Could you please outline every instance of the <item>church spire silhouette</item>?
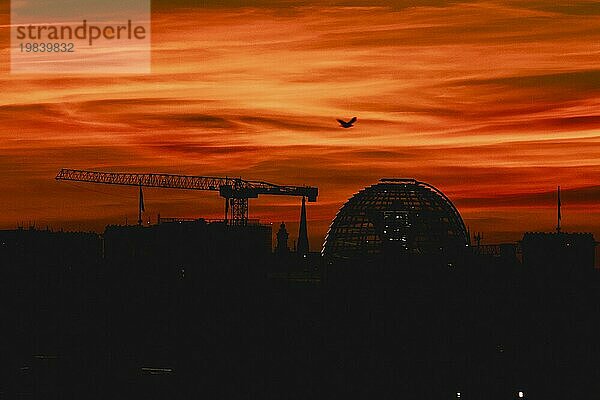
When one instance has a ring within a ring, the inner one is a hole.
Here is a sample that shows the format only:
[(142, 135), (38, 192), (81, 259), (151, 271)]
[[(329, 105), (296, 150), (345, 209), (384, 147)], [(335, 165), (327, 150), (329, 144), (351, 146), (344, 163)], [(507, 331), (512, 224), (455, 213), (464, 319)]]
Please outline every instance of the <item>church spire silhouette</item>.
[(305, 197), (302, 197), (302, 203), (300, 223), (299, 228), (299, 232), (297, 244), (297, 253), (303, 256), (309, 253), (309, 246), (307, 230), (306, 209), (305, 201)]

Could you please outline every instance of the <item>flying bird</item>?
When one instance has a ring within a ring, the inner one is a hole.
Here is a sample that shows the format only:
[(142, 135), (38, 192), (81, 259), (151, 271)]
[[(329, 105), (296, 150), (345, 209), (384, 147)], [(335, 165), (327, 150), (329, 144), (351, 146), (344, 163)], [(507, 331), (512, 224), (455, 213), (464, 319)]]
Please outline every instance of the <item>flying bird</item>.
[(348, 121), (344, 121), (340, 119), (337, 119), (341, 127), (345, 128), (349, 128), (353, 127), (354, 123), (357, 121), (357, 117), (353, 117), (352, 119)]

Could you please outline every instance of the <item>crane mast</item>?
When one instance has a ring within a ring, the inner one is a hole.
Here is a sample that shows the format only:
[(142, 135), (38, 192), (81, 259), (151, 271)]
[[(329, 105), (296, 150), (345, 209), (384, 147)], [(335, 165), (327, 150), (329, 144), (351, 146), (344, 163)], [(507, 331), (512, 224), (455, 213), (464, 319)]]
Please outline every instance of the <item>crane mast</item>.
[[(309, 186), (299, 186), (279, 185), (262, 181), (246, 180), (239, 178), (180, 175), (174, 174), (146, 173), (125, 173), (70, 169), (62, 168), (57, 175), (55, 180), (84, 182), (113, 185), (135, 186), (140, 187), (140, 198), (142, 187), (166, 188), (190, 190), (218, 191), (221, 197), (225, 198), (225, 221), (231, 224), (244, 225), (248, 222), (248, 199), (257, 197), (262, 194), (271, 195), (302, 196), (310, 202), (315, 202), (318, 195), (318, 188)], [(140, 200), (140, 209), (143, 204)]]

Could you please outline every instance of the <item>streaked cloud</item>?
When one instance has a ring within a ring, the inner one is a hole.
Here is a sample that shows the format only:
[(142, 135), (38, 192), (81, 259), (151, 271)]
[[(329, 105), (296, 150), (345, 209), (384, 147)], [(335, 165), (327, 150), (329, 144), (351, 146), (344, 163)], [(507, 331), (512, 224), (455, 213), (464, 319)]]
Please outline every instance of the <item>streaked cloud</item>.
[[(4, 94), (0, 103), (0, 165), (3, 169), (0, 226), (9, 227), (22, 219), (98, 229), (108, 222), (121, 222), (126, 214), (135, 219), (135, 194), (126, 189), (56, 183), (52, 178), (60, 167), (231, 175), (280, 183), (317, 185), (320, 189), (319, 203), (310, 205), (311, 243), (317, 247), (338, 207), (355, 192), (383, 177), (413, 177), (433, 184), (454, 199), (472, 231), (490, 232), (488, 240), (516, 240), (522, 231), (554, 228), (553, 192), (559, 183), (564, 189), (564, 228), (591, 230), (600, 238), (598, 179), (600, 171), (600, 44), (600, 10), (595, 2), (512, 1), (508, 2), (374, 1), (289, 2), (283, 1), (227, 2), (153, 2), (153, 73), (149, 75), (109, 76), (8, 75), (7, 48), (1, 49), (0, 86)], [(214, 193), (206, 194), (153, 190), (146, 196), (149, 214), (220, 217), (222, 202)], [(250, 205), (253, 215), (274, 223), (298, 220), (298, 199), (264, 198)], [(8, 11), (0, 7), (0, 41), (8, 45)], [(335, 118), (357, 116), (359, 121), (352, 130), (338, 129)]]

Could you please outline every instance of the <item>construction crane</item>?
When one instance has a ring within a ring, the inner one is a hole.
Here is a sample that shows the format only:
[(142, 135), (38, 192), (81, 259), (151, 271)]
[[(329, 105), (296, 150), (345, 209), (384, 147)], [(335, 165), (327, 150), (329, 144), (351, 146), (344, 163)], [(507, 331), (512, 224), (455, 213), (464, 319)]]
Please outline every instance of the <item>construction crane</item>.
[(68, 169), (62, 168), (57, 175), (55, 180), (85, 182), (114, 185), (136, 186), (140, 188), (139, 215), (138, 224), (141, 224), (141, 214), (143, 210), (143, 200), (142, 187), (166, 188), (192, 190), (218, 191), (225, 200), (225, 222), (234, 225), (246, 225), (248, 220), (248, 199), (256, 198), (260, 195), (280, 195), (305, 197), (309, 202), (316, 202), (318, 194), (318, 188), (309, 186), (296, 186), (278, 185), (266, 182), (245, 180), (240, 178), (195, 176), (152, 173), (123, 173)]

